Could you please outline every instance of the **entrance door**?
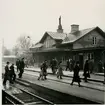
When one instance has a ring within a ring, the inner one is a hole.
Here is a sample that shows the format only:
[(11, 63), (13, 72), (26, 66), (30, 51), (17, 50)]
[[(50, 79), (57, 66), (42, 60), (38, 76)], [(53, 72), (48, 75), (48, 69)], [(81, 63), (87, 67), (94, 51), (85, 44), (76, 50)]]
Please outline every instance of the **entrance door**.
[(80, 69), (83, 70), (83, 55), (79, 55), (79, 57)]

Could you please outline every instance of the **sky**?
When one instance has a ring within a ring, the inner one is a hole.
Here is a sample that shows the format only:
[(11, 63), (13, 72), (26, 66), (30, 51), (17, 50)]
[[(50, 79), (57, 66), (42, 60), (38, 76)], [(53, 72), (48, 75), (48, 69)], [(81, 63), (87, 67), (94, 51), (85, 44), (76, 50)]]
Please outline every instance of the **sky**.
[(71, 25), (74, 24), (78, 24), (80, 30), (83, 29), (97, 26), (101, 28), (104, 32), (105, 30), (105, 0), (0, 0), (0, 35), (1, 37), (4, 41), (4, 45), (9, 49), (13, 48), (16, 44), (16, 40), (22, 35), (26, 35), (30, 36), (32, 43), (35, 43), (39, 41), (46, 31), (49, 31), (56, 32), (58, 25), (59, 21), (59, 17), (61, 16), (62, 26), (64, 30), (64, 32), (69, 33), (71, 30)]

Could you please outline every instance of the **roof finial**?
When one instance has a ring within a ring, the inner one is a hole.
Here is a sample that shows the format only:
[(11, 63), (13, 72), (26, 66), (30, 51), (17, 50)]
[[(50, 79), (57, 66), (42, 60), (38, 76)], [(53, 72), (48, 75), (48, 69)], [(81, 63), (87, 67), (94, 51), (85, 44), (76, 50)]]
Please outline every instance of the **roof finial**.
[(61, 23), (61, 15), (59, 18), (59, 23), (58, 27), (57, 32), (62, 33), (63, 33), (63, 31)]
[(59, 25), (61, 25), (61, 15), (59, 18)]

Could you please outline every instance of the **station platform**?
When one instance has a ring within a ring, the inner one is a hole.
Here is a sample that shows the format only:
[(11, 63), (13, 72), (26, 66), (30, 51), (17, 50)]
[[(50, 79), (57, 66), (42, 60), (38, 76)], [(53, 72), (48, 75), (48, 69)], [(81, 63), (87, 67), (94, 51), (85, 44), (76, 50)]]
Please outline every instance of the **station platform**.
[[(52, 79), (56, 78), (54, 79), (58, 81), (52, 81), (51, 78), (47, 77), (49, 78), (48, 79), (44, 81), (40, 80), (41, 81), (37, 80), (36, 74), (30, 73), (32, 74), (30, 77), (29, 73), (25, 74), (24, 74), (22, 80), (27, 81), (30, 83), (36, 84), (43, 87), (57, 91), (59, 91), (59, 92), (71, 95), (78, 97), (80, 97), (84, 99), (90, 100), (95, 102), (104, 103), (104, 97), (105, 91), (96, 90), (96, 89), (87, 88), (82, 86), (83, 85), (81, 82), (81, 87), (79, 87), (78, 88), (77, 83), (73, 83), (75, 84), (72, 86), (70, 84), (71, 81), (69, 79), (69, 83), (58, 82), (63, 80), (59, 80), (55, 77), (52, 78)], [(87, 85), (92, 85), (88, 83)], [(103, 85), (102, 87), (104, 89), (105, 89)], [(66, 81), (68, 81), (67, 79)], [(100, 86), (101, 88), (101, 85)]]
[[(92, 73), (94, 74), (90, 74), (90, 78), (87, 79), (89, 80), (97, 82), (104, 82), (104, 73)], [(27, 67), (29, 68), (25, 68), (25, 70), (30, 70), (34, 72), (40, 72), (40, 68), (36, 67)], [(66, 77), (73, 77), (73, 72), (67, 71), (63, 71), (63, 75)], [(80, 71), (79, 74), (81, 79), (85, 78), (83, 76), (83, 71)], [(51, 68), (48, 68), (47, 71), (48, 74), (52, 74)]]
[[(88, 83), (81, 82), (81, 88), (80, 86), (79, 88), (77, 83), (73, 83), (75, 84), (72, 86), (70, 84), (72, 80), (72, 78), (63, 77), (63, 79), (59, 80), (61, 79), (57, 79), (57, 77), (52, 75), (48, 75), (47, 78), (47, 80), (39, 80), (41, 81), (37, 80), (37, 79), (39, 75), (39, 73), (37, 72), (32, 72), (32, 70), (36, 71), (34, 70), (40, 71), (40, 69), (38, 68), (26, 68), (24, 69), (28, 69), (24, 72), (23, 77), (21, 80), (23, 81), (27, 81), (29, 83), (28, 85), (30, 86), (30, 83), (36, 85), (40, 86), (44, 89), (45, 87), (47, 92), (48, 89), (48, 93), (50, 88), (51, 91), (55, 90), (54, 91), (57, 91), (61, 93), (66, 94), (77, 97), (79, 97), (79, 98), (88, 100), (99, 103), (103, 103), (101, 104), (105, 103), (104, 97), (105, 91), (104, 84), (100, 83), (96, 83), (98, 84), (90, 82)], [(68, 71), (64, 71), (65, 76), (66, 75), (71, 75), (72, 77), (73, 73)], [(101, 75), (101, 78), (99, 75), (98, 79), (101, 79), (99, 80), (103, 79)], [(51, 73), (51, 70), (48, 70), (49, 73)], [(81, 76), (83, 72), (80, 72), (80, 74)], [(94, 79), (96, 78), (97, 80), (97, 76), (93, 76), (95, 77)], [(16, 74), (18, 75), (17, 71)], [(54, 93), (52, 92), (52, 93), (50, 92), (52, 94)]]

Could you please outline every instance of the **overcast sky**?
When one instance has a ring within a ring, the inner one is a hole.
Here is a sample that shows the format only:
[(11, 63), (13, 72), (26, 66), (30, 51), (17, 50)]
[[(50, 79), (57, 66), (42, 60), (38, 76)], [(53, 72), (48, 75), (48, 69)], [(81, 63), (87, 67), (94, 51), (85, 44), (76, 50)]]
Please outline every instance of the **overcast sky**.
[(59, 16), (61, 15), (62, 19), (61, 18), (62, 24), (62, 26), (65, 32), (69, 33), (71, 29), (71, 24), (76, 24), (80, 25), (80, 29), (88, 28), (96, 26), (99, 26), (104, 32), (105, 30), (105, 0), (0, 0), (0, 35), (4, 40), (4, 45), (8, 48), (12, 48), (16, 43), (17, 38), (21, 35), (25, 34), (30, 35), (32, 42), (36, 43), (37, 42), (38, 42), (45, 32), (46, 31), (51, 31), (56, 32), (58, 25)]

